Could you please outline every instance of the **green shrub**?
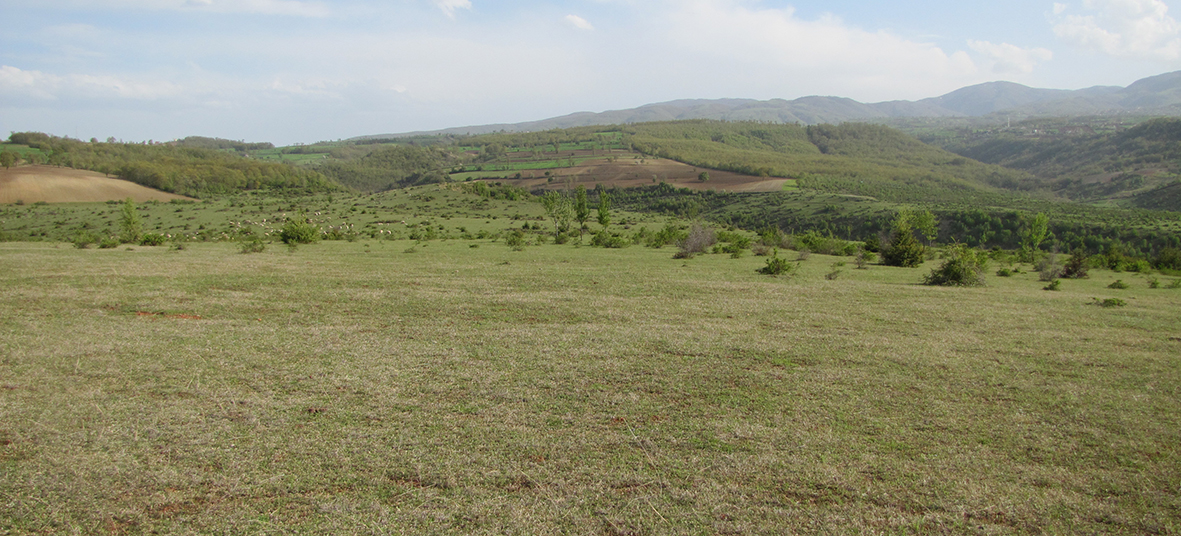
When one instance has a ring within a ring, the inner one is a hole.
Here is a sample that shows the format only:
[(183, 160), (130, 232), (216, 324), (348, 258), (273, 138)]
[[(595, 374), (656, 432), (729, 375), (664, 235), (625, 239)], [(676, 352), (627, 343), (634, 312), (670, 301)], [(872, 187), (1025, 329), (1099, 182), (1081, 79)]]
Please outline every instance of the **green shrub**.
[(1148, 287), (1151, 289), (1159, 289), (1160, 287), (1160, 283), (1158, 279), (1154, 277), (1148, 280)]
[(290, 246), (312, 243), (320, 239), (320, 229), (306, 220), (288, 220), (283, 226), (280, 231), (279, 238), (286, 244)]
[(593, 234), (590, 245), (607, 248), (623, 248), (631, 244), (626, 238), (618, 234), (611, 233), (605, 229)]
[(1175, 279), (1171, 281), (1171, 283), (1165, 288), (1172, 289), (1181, 289), (1181, 279)]
[(1094, 298), (1096, 305), (1103, 307), (1121, 307), (1126, 305), (1126, 301), (1118, 298), (1108, 298), (1101, 300)]
[(766, 264), (763, 268), (757, 269), (758, 273), (775, 276), (782, 275), (789, 275), (795, 272), (798, 268), (799, 264), (792, 264), (785, 259), (778, 257), (777, 252), (773, 251), (771, 257), (766, 260)]
[(1116, 281), (1110, 284), (1107, 288), (1116, 289), (1126, 289), (1130, 288), (1130, 285), (1122, 281), (1117, 279)]
[(89, 248), (93, 244), (99, 243), (99, 237), (90, 231), (82, 230), (77, 233), (72, 241), (74, 248), (83, 249)]
[(1050, 291), (1059, 291), (1061, 282), (1057, 278), (1051, 282), (1045, 287), (1043, 287), (1043, 290)]
[(660, 231), (650, 237), (648, 245), (653, 248), (661, 248), (667, 245), (680, 242), (687, 238), (687, 233), (681, 231), (678, 227), (671, 223), (669, 223)]
[(265, 251), (266, 245), (259, 236), (254, 236), (246, 240), (245, 240), (240, 243), (240, 253), (244, 254), (261, 253)]
[(986, 254), (962, 244), (952, 245), (944, 261), (941, 266), (931, 271), (924, 279), (923, 283), (927, 285), (956, 286), (984, 286), (984, 272), (988, 258)]
[(857, 252), (854, 262), (857, 269), (867, 269), (869, 264), (873, 263), (877, 259), (877, 255), (872, 251), (866, 249), (862, 249)]
[(165, 235), (157, 233), (146, 233), (141, 236), (139, 245), (144, 246), (161, 246), (167, 243), (167, 238)]
[(119, 238), (115, 237), (107, 237), (101, 239), (98, 243), (98, 247), (101, 249), (109, 249), (116, 248), (123, 243)]
[(997, 270), (996, 275), (1000, 277), (1011, 277), (1013, 274), (1012, 270), (1005, 268), (1001, 268)]
[(508, 233), (508, 234), (505, 238), (505, 244), (513, 250), (516, 251), (523, 251), (526, 245), (524, 232), (518, 229), (514, 229)]

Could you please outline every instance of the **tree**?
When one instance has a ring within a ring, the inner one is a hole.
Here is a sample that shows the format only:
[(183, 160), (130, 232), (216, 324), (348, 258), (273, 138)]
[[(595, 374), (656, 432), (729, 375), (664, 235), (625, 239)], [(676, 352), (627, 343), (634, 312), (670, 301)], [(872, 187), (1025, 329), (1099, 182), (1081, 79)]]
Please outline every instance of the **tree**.
[(929, 246), (938, 238), (938, 222), (934, 215), (928, 210), (924, 210), (920, 212), (913, 213), (912, 220), (915, 227), (923, 235), (926, 240), (926, 245)]
[(925, 254), (925, 247), (914, 237), (914, 214), (904, 207), (896, 216), (893, 226), (893, 236), (888, 247), (881, 253), (883, 264), (891, 266), (910, 267), (917, 267), (923, 262)]
[(1022, 236), (1021, 246), (1023, 259), (1032, 261), (1034, 253), (1045, 239), (1048, 235), (1048, 216), (1044, 213), (1039, 212), (1034, 218), (1029, 227)]
[(598, 206), (598, 215), (597, 220), (600, 225), (605, 228), (608, 226), (611, 220), (610, 211), (610, 196), (605, 192), (600, 193), (600, 198)]
[(555, 238), (568, 229), (569, 223), (572, 216), (572, 206), (569, 198), (556, 191), (547, 191), (542, 200), (547, 215), (553, 222), (555, 226)]
[(123, 243), (139, 243), (142, 236), (142, 225), (140, 216), (139, 216), (134, 202), (129, 196), (125, 201), (122, 207), (122, 214), (120, 222), (120, 241)]
[(710, 178), (710, 176), (708, 172), (704, 171), (698, 175), (698, 180), (702, 182), (707, 182)]
[(18, 158), (16, 153), (5, 150), (5, 151), (0, 152), (0, 165), (7, 169), (16, 164)]
[(588, 203), (586, 187), (580, 184), (577, 188), (574, 204), (574, 215), (575, 219), (579, 224), (580, 238), (586, 227), (586, 221), (589, 219), (590, 211)]

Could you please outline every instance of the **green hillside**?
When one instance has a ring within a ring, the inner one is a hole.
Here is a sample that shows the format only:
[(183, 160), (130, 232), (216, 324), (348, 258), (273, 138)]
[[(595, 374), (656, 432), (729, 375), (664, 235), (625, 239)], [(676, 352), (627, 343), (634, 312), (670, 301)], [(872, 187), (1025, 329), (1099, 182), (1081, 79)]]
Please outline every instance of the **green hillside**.
[(1181, 211), (1181, 200), (1173, 192), (1181, 170), (1181, 118), (1155, 118), (1118, 131), (1096, 132), (1088, 127), (1060, 128), (1037, 128), (1024, 124), (1014, 129), (987, 134), (943, 140), (946, 148), (966, 157), (1027, 172), (1039, 178), (1046, 186), (1060, 196), (1082, 202)]
[(798, 178), (802, 188), (819, 191), (869, 196), (894, 202), (923, 202), (969, 200), (981, 198), (1008, 197), (1006, 190), (1033, 190), (1036, 184), (1029, 175), (997, 166), (984, 165), (921, 142), (910, 136), (884, 126), (864, 124), (820, 125), (810, 126), (692, 121), (635, 125), (625, 128), (632, 146), (643, 152), (704, 167), (758, 175)]

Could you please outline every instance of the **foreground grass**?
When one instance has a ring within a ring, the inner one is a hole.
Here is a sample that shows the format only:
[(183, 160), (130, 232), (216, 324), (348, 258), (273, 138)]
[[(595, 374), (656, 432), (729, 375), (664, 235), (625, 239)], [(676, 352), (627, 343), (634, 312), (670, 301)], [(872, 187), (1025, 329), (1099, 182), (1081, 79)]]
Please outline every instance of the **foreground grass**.
[[(1177, 533), (1181, 527), (1181, 340), (1175, 331), (1181, 290), (1151, 289), (1138, 279), (1130, 290), (1110, 290), (1106, 271), (1046, 293), (1034, 277), (992, 278), (982, 290), (918, 287), (923, 270), (872, 267), (825, 280), (832, 259), (814, 254), (792, 279), (760, 277), (761, 257), (671, 260), (671, 250), (534, 247), (520, 253), (486, 242), (413, 243), (381, 240), (328, 243), (243, 256), (233, 244), (199, 244), (186, 249), (79, 250), (49, 243), (0, 245), (0, 532), (25, 533), (674, 533)], [(1098, 308), (1091, 298), (1120, 297), (1126, 307)]]

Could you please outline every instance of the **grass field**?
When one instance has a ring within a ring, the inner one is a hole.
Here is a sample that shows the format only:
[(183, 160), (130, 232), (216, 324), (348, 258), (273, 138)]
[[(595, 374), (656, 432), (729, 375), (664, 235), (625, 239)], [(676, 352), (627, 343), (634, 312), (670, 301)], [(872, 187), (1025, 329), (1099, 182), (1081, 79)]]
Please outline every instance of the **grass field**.
[[(533, 246), (520, 253), (490, 241), (427, 242), (359, 239), (242, 255), (233, 243), (194, 244), (179, 252), (165, 248), (78, 249), (53, 243), (0, 243), (0, 533), (109, 534), (170, 533), (860, 534), (1177, 533), (1181, 530), (1181, 342), (1177, 326), (1181, 289), (1150, 289), (1143, 277), (1100, 271), (1048, 293), (1032, 274), (990, 279), (985, 289), (932, 288), (915, 284), (929, 268), (844, 267), (836, 280), (823, 277), (839, 259), (813, 254), (792, 279), (755, 274), (764, 258), (715, 255), (673, 261), (671, 249)], [(1128, 305), (1103, 309), (1092, 299), (1117, 297)], [(1133, 286), (1125, 291), (1106, 288), (1117, 276)]]

